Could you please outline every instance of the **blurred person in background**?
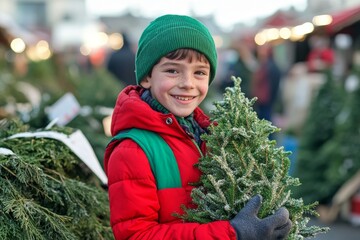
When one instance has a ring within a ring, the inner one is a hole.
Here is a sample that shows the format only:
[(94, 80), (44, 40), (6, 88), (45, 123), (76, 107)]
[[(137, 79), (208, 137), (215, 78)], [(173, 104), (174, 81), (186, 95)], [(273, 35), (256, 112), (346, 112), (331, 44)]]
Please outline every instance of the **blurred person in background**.
[(307, 58), (307, 64), (309, 73), (310, 72), (322, 72), (327, 69), (330, 69), (333, 65), (335, 61), (334, 51), (330, 48), (330, 40), (327, 36), (323, 35), (312, 35), (309, 40), (309, 44), (311, 49)]
[(242, 81), (241, 82), (241, 88), (244, 93), (246, 97), (251, 97), (250, 88), (251, 79), (254, 72), (257, 66), (257, 63), (255, 57), (252, 52), (250, 47), (243, 38), (236, 38), (231, 45), (231, 49), (235, 52), (235, 60), (229, 63), (228, 68), (226, 71), (220, 85), (222, 91), (224, 91), (226, 87), (233, 87), (233, 81), (231, 80), (231, 76), (240, 77)]
[(128, 85), (132, 85), (136, 84), (135, 75), (135, 52), (132, 48), (126, 33), (122, 33), (123, 41), (123, 45), (121, 48), (110, 53), (106, 66), (108, 71), (114, 75), (117, 79), (127, 86)]
[(258, 46), (257, 49), (258, 67), (254, 73), (251, 83), (251, 93), (252, 97), (257, 97), (257, 101), (255, 102), (254, 109), (257, 113), (260, 119), (272, 120), (272, 115), (273, 107), (277, 97), (279, 89), (280, 81), (282, 77), (282, 73), (279, 67), (275, 61), (273, 54), (273, 49), (271, 45), (265, 44), (266, 45)]

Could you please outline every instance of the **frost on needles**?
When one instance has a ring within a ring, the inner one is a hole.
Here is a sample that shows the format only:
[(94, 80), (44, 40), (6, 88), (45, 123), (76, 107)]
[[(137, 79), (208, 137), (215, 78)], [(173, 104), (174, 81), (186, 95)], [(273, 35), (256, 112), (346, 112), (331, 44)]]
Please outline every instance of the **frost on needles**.
[(201, 136), (207, 141), (208, 154), (200, 159), (197, 166), (203, 173), (199, 183), (195, 183), (195, 187), (191, 194), (193, 201), (198, 207), (193, 209), (183, 207), (185, 213), (179, 217), (186, 221), (191, 222), (207, 223), (216, 220), (231, 220), (243, 208), (250, 198), (257, 194), (261, 194), (263, 198), (262, 206), (259, 212), (259, 218), (263, 218), (274, 213), (278, 209), (284, 205), (288, 210), (293, 224), (288, 239), (302, 239), (326, 232), (329, 228), (314, 226), (307, 226), (311, 216), (319, 216), (315, 209), (317, 202), (305, 206), (302, 198), (296, 199), (292, 197), (291, 189), (300, 185), (299, 179), (292, 177), (288, 174), (290, 163), (289, 157), (291, 153), (276, 145), (276, 140), (269, 140), (269, 135), (281, 130), (265, 119), (260, 120), (253, 108), (256, 98), (250, 99), (246, 98), (240, 87), (241, 79), (233, 77), (234, 87), (227, 88), (221, 101), (214, 103), (215, 109), (211, 112), (213, 120), (216, 124), (210, 126), (210, 134)]

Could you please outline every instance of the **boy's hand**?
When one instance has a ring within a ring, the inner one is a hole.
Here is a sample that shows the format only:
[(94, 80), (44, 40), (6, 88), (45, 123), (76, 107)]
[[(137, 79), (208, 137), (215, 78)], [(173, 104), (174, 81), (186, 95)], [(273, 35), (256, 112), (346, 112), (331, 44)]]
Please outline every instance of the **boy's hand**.
[(242, 240), (255, 240), (262, 239), (266, 240), (285, 239), (289, 233), (292, 224), (289, 218), (289, 213), (287, 209), (283, 207), (276, 211), (274, 214), (263, 219), (259, 219), (257, 215), (261, 205), (262, 199), (261, 195), (257, 195), (250, 199), (249, 201), (244, 207), (230, 222), (234, 228), (237, 234), (237, 239)]

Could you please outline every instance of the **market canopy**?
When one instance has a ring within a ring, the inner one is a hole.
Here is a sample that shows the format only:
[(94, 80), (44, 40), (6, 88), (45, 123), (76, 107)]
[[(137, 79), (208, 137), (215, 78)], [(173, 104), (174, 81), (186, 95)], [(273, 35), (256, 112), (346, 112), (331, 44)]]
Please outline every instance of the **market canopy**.
[(276, 28), (289, 26), (293, 26), (299, 24), (299, 23), (296, 18), (296, 15), (288, 12), (281, 11), (277, 11), (276, 13), (266, 19), (262, 24), (261, 28), (267, 28), (276, 27)]
[(360, 20), (360, 5), (355, 7), (350, 8), (331, 14), (332, 18), (332, 20), (331, 24), (327, 25), (326, 28), (326, 32), (330, 34), (332, 34), (338, 32), (347, 27), (355, 23)]

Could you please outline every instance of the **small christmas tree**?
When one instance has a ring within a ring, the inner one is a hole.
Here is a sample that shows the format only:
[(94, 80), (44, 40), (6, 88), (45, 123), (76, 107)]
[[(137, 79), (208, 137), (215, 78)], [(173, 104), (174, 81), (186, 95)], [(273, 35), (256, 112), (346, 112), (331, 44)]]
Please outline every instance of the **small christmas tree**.
[(299, 185), (299, 180), (288, 175), (290, 163), (289, 156), (291, 152), (284, 151), (283, 147), (276, 147), (276, 140), (269, 140), (269, 135), (280, 130), (268, 121), (259, 119), (252, 107), (257, 98), (250, 100), (244, 96), (240, 87), (241, 79), (233, 77), (234, 87), (226, 89), (223, 101), (215, 102), (215, 108), (212, 112), (215, 124), (210, 126), (210, 135), (202, 135), (209, 149), (208, 154), (200, 159), (198, 166), (203, 173), (200, 181), (192, 191), (192, 200), (198, 207), (194, 209), (184, 208), (185, 214), (180, 217), (186, 221), (205, 223), (217, 220), (231, 220), (243, 208), (250, 198), (259, 193), (263, 196), (263, 203), (258, 215), (261, 219), (273, 213), (284, 205), (289, 211), (293, 225), (288, 239), (302, 239), (306, 237), (310, 237), (322, 232), (326, 232), (328, 229), (315, 226), (306, 226), (309, 220), (305, 215), (306, 213), (317, 217), (317, 213), (314, 209), (317, 203), (304, 205), (301, 198), (297, 199), (292, 198), (290, 188)]

